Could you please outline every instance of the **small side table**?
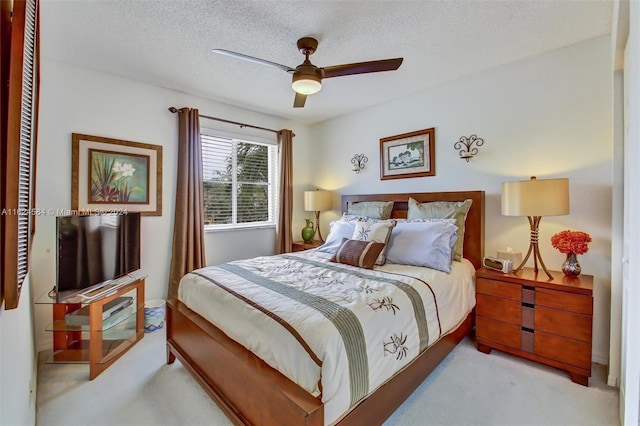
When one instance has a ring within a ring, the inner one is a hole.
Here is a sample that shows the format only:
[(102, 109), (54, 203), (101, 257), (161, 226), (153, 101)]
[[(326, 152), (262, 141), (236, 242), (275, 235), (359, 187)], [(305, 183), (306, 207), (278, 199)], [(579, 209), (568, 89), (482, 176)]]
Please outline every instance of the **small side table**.
[(321, 241), (317, 240), (313, 240), (309, 242), (299, 241), (294, 241), (292, 244), (292, 251), (294, 252), (298, 252), (313, 249), (318, 247), (323, 244)]

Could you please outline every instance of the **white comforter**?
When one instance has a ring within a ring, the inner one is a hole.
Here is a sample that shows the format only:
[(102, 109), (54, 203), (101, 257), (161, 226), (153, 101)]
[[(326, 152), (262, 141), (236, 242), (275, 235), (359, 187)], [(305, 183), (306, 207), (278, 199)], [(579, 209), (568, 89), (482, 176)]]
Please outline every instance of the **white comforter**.
[(459, 324), (475, 305), (474, 286), (474, 268), (469, 261), (454, 262), (450, 275), (427, 268), (389, 264), (370, 270), (329, 262), (330, 255), (314, 251), (257, 258), (208, 267), (190, 273), (182, 279), (179, 290), (179, 300), (313, 395), (322, 399), (325, 407), (325, 424), (331, 424), (337, 421), (362, 399), (372, 392), (405, 366), (422, 351), (436, 342)]

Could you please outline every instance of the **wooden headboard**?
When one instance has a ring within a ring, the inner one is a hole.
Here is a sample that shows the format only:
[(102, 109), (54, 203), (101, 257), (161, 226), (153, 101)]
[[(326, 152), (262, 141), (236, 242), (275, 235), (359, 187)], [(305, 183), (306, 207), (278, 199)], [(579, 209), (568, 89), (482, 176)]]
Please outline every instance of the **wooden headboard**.
[(472, 199), (473, 201), (465, 223), (465, 238), (463, 248), (463, 256), (469, 260), (477, 269), (481, 267), (484, 254), (484, 224), (485, 196), (484, 191), (459, 191), (453, 192), (411, 193), (385, 194), (342, 195), (342, 212), (347, 212), (347, 202), (374, 201), (394, 201), (394, 206), (391, 217), (394, 218), (407, 218), (407, 213), (409, 196), (419, 202), (448, 201), (463, 201), (467, 199)]

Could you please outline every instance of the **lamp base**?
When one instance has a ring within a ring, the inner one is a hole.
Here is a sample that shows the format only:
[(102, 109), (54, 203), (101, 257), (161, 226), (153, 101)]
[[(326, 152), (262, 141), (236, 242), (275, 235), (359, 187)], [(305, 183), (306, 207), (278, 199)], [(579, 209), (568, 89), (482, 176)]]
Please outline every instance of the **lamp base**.
[(315, 222), (315, 228), (314, 239), (316, 234), (318, 235), (319, 239), (320, 242), (323, 243), (325, 242), (321, 234), (320, 227), (320, 211), (316, 211), (315, 214), (316, 219)]
[(526, 255), (521, 264), (512, 271), (515, 273), (523, 269), (531, 254), (533, 253), (534, 267), (534, 272), (538, 273), (538, 260), (542, 268), (550, 280), (554, 278), (547, 269), (540, 254), (538, 243), (538, 237), (539, 233), (538, 229), (541, 218), (540, 216), (529, 216), (528, 218), (530, 225), (530, 244)]

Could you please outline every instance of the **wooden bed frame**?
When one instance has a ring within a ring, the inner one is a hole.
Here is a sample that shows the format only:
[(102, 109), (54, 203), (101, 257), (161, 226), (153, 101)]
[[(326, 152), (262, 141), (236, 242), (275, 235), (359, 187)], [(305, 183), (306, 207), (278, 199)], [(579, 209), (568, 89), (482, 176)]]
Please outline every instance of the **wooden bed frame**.
[[(320, 426), (324, 425), (323, 404), (300, 387), (226, 335), (217, 328), (177, 300), (169, 300), (167, 304), (167, 363), (173, 363), (177, 357), (234, 423), (242, 425), (299, 425)], [(392, 414), (466, 335), (471, 334), (474, 314), (470, 313), (455, 331), (442, 338), (350, 411), (337, 423), (342, 426), (365, 424), (369, 425), (380, 424)], [(464, 257), (470, 260), (477, 269), (481, 266), (484, 244), (484, 191), (462, 191), (458, 192), (353, 195), (342, 196), (342, 211), (346, 211), (346, 202), (367, 201), (394, 201), (393, 218), (406, 218), (408, 196), (420, 202), (473, 200), (466, 222)]]

